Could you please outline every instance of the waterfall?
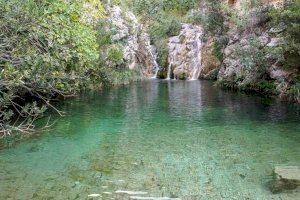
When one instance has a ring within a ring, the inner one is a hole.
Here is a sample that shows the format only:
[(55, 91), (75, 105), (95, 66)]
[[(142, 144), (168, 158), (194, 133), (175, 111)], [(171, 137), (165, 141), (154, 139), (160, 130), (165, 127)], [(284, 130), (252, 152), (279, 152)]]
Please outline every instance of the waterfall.
[[(195, 52), (196, 54), (194, 58), (196, 59), (192, 61), (194, 61), (193, 64), (193, 66), (192, 75), (190, 80), (198, 80), (198, 78), (199, 78), (202, 67), (202, 58), (201, 54), (202, 46), (202, 41), (199, 39), (194, 40), (196, 41), (196, 52)], [(202, 32), (200, 32), (196, 34), (196, 38), (200, 38), (202, 36)]]
[(171, 64), (169, 64), (167, 73), (167, 77), (166, 80), (170, 80), (171, 78), (170, 79), (171, 75)]
[(152, 78), (152, 79), (156, 79), (159, 71), (159, 67), (157, 65), (155, 68), (155, 72), (153, 77)]
[(169, 65), (167, 73), (167, 80), (171, 79), (172, 69), (174, 70), (174, 78), (181, 78), (189, 80), (197, 80), (201, 73), (202, 69), (201, 60), (202, 43), (201, 39), (203, 34), (203, 30), (201, 26), (198, 26), (190, 24), (182, 24), (182, 28), (180, 34), (177, 36), (170, 37), (168, 45), (169, 50), (169, 54), (168, 59), (170, 65)]
[(155, 79), (156, 79), (159, 71), (159, 66), (156, 60), (156, 56), (153, 55), (152, 50), (150, 47), (148, 50), (153, 61), (153, 66), (154, 64), (153, 69), (155, 70), (154, 75), (150, 78)]
[(197, 80), (198, 78), (198, 70), (196, 67), (194, 70), (193, 68), (192, 78), (189, 80)]

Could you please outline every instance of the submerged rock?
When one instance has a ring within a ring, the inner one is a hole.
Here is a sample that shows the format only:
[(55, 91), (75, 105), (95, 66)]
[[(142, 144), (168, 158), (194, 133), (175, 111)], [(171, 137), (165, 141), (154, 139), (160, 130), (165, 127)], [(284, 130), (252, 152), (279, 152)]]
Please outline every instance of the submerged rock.
[(298, 166), (277, 166), (279, 167), (275, 167), (274, 173), (275, 173), (276, 178), (271, 188), (271, 190), (274, 194), (275, 193), (281, 192), (285, 190), (289, 190), (296, 189), (300, 184), (300, 167)]

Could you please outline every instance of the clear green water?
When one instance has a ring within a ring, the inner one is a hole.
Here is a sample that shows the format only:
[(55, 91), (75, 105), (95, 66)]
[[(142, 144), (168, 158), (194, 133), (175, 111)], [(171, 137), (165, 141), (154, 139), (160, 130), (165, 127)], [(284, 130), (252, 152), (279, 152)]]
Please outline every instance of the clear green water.
[(128, 199), (130, 195), (114, 194), (116, 190), (143, 191), (149, 194), (138, 196), (169, 197), (176, 197), (186, 200), (211, 199), (299, 199), (300, 195), (299, 190), (285, 192), (280, 194), (272, 194), (267, 186), (272, 177), (272, 171), (275, 165), (300, 165), (300, 106), (276, 102), (265, 104), (261, 98), (225, 91), (213, 87), (212, 83), (204, 81), (164, 81), (152, 80), (103, 91), (96, 94), (85, 94), (78, 98), (64, 102), (60, 109), (68, 111), (65, 117), (57, 119), (57, 123), (46, 133), (22, 142), (11, 148), (0, 151), (0, 199), (87, 199), (88, 195), (93, 193), (102, 194), (97, 199)]

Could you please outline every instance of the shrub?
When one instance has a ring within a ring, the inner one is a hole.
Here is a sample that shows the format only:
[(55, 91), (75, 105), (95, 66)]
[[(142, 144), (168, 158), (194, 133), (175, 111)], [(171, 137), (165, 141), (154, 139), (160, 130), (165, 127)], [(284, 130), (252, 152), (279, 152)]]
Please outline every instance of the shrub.
[(117, 65), (121, 65), (123, 62), (123, 51), (120, 49), (121, 48), (115, 45), (114, 45), (109, 48), (108, 47), (107, 54), (107, 60), (111, 62), (116, 64)]
[(300, 60), (300, 0), (292, 0), (290, 1), (284, 1), (283, 8), (279, 9), (273, 9), (270, 13), (271, 19), (272, 17), (271, 25), (275, 27), (279, 27), (279, 29), (284, 29), (281, 34), (285, 39), (285, 44), (278, 49), (283, 56), (282, 62), (286, 68), (292, 69), (296, 69), (300, 70), (300, 64), (299, 66)]
[(178, 35), (181, 29), (181, 23), (177, 19), (172, 16), (167, 14), (168, 13), (161, 13), (158, 18), (154, 21), (151, 21), (149, 28), (149, 31), (151, 35), (152, 39), (156, 41), (162, 39), (160, 38), (165, 38), (173, 36)]
[(254, 36), (248, 38), (248, 44), (246, 45), (240, 45), (236, 48), (235, 52), (235, 56), (240, 62), (243, 66), (245, 71), (253, 70), (251, 69), (257, 68), (262, 72), (264, 72), (268, 66), (266, 53), (266, 49), (262, 48), (261, 49), (261, 44), (259, 40)]
[[(0, 68), (1, 72), (0, 77), (0, 107), (1, 111), (0, 122), (0, 135), (4, 135), (9, 134), (13, 131), (19, 131), (28, 132), (32, 130), (32, 121), (45, 111), (44, 104), (56, 110), (50, 103), (51, 99), (59, 95), (66, 96), (76, 92), (90, 80), (90, 70), (98, 70), (94, 64), (98, 61), (98, 47), (96, 33), (94, 27), (96, 19), (103, 15), (103, 9), (99, 1), (91, 0), (87, 1), (79, 0), (70, 1), (58, 0), (48, 0), (44, 1), (28, 0), (21, 1), (15, 0), (0, 0)], [(18, 126), (10, 126), (14, 115), (18, 115), (24, 118), (26, 122)], [(91, 6), (83, 6), (88, 3)]]
[(297, 84), (292, 85), (288, 91), (287, 92), (288, 98), (293, 101), (300, 102), (300, 83), (295, 83)]
[(224, 20), (223, 16), (221, 12), (221, 2), (217, 0), (213, 0), (211, 1), (207, 1), (207, 5), (208, 9), (207, 14), (206, 12), (204, 16), (203, 14), (202, 24), (204, 28), (205, 31), (209, 33), (214, 35), (223, 33), (224, 29)]
[(185, 13), (196, 6), (198, 2), (197, 0), (135, 0), (127, 4), (132, 5), (133, 10), (139, 15), (155, 17), (156, 14), (162, 12), (162, 11), (171, 12), (177, 12), (183, 14)]

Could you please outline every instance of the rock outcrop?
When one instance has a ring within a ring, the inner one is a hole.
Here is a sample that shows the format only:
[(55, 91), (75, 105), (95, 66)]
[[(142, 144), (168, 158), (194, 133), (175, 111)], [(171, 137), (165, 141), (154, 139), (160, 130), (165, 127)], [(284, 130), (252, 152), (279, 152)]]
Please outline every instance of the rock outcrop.
[(202, 69), (201, 66), (202, 58), (201, 60), (202, 53), (201, 55), (202, 44), (201, 37), (203, 32), (201, 27), (189, 24), (182, 24), (182, 29), (179, 35), (169, 38), (169, 60), (168, 77), (166, 78), (171, 78), (172, 74), (174, 74), (174, 78), (179, 79), (183, 79), (194, 80), (199, 78)]
[(254, 90), (261, 90), (265, 88), (257, 88), (256, 84), (261, 81), (265, 81), (264, 86), (268, 89), (272, 88), (269, 92), (280, 95), (281, 97), (285, 97), (288, 89), (289, 89), (293, 81), (293, 76), (296, 72), (289, 70), (283, 69), (278, 61), (278, 58), (271, 53), (271, 49), (284, 44), (283, 38), (280, 38), (277, 33), (282, 31), (283, 26), (279, 29), (265, 27), (268, 20), (266, 8), (258, 11), (254, 10), (249, 14), (251, 23), (245, 29), (242, 33), (237, 30), (229, 32), (227, 36), (231, 39), (223, 51), (224, 59), (218, 74), (218, 81), (232, 87)]
[(156, 51), (155, 47), (150, 44), (150, 38), (145, 29), (143, 25), (139, 23), (136, 17), (132, 12), (124, 11), (118, 6), (114, 6), (112, 7), (108, 7), (107, 10), (112, 28), (110, 28), (114, 30), (111, 38), (113, 43), (122, 46), (119, 48), (123, 50), (123, 58), (130, 70), (140, 70), (142, 78), (149, 78), (154, 76), (158, 69), (158, 65), (156, 61)]

